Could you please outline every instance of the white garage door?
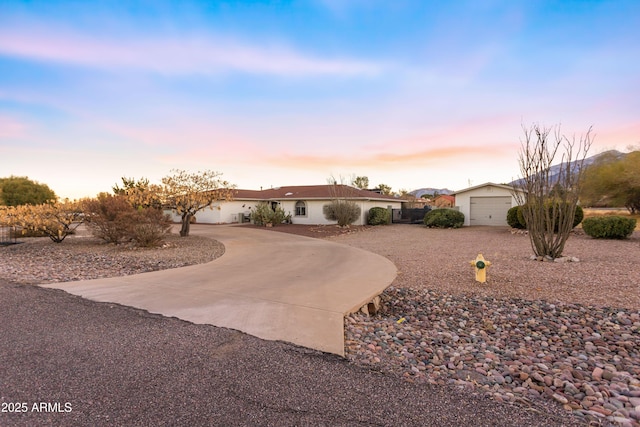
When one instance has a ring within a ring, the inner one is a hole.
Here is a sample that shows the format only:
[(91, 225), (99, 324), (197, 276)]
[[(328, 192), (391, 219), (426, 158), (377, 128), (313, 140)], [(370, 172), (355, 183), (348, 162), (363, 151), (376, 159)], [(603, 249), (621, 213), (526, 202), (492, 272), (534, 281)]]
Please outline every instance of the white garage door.
[(470, 225), (481, 225), (504, 226), (508, 225), (506, 220), (507, 212), (511, 207), (511, 196), (505, 197), (470, 197)]

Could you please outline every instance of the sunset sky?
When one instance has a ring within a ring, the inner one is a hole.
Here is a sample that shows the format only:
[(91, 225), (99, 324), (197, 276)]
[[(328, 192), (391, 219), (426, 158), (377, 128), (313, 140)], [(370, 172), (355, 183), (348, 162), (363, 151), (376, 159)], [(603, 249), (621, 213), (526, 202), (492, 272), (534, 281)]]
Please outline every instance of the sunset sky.
[(507, 1), (349, 0), (285, 1), (122, 1), (0, 1), (0, 177), (25, 176), (50, 186), (60, 197), (79, 198), (107, 191), (124, 176), (158, 182), (173, 169), (220, 171), (225, 179), (245, 190), (288, 185), (326, 184), (328, 176), (368, 175), (372, 187), (384, 182), (395, 190), (437, 186), (457, 190), (487, 182), (507, 183), (519, 176), (517, 157), (524, 126), (561, 124), (564, 133), (578, 137), (592, 125), (596, 136), (591, 153), (640, 145), (640, 1)]

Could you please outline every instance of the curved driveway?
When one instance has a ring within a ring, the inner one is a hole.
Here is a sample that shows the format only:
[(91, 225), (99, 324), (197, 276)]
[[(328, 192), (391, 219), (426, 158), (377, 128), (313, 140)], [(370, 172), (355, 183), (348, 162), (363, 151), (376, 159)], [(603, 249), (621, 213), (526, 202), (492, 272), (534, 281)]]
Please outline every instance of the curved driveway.
[(357, 310), (389, 286), (396, 276), (396, 267), (386, 258), (360, 249), (323, 240), (239, 226), (217, 226), (193, 225), (191, 233), (219, 240), (226, 246), (224, 255), (209, 263), (130, 276), (52, 284), (44, 287), (57, 288), (96, 301), (117, 303), (192, 322), (236, 329), (264, 339), (284, 341), (344, 356), (344, 315)]

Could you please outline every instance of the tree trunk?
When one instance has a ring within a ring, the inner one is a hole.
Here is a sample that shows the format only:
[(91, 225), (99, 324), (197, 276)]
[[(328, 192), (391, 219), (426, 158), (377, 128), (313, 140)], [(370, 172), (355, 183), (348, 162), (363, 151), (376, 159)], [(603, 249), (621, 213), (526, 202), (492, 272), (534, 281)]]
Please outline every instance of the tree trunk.
[(185, 237), (189, 236), (190, 228), (190, 223), (192, 216), (192, 215), (188, 213), (184, 213), (182, 216), (182, 223), (181, 227), (180, 234), (181, 237)]

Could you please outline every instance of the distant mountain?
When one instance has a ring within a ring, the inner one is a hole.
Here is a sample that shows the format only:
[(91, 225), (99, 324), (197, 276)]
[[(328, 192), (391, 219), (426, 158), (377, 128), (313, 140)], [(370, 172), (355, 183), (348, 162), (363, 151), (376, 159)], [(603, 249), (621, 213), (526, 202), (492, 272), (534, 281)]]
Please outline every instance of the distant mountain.
[[(589, 157), (584, 160), (583, 168), (589, 166), (593, 164), (601, 158), (605, 156), (611, 159), (619, 160), (625, 157), (628, 154), (620, 152), (616, 150), (609, 150)], [(550, 168), (550, 180), (552, 185), (556, 183), (558, 179), (560, 172), (560, 165), (555, 165)], [(515, 186), (521, 183), (522, 179), (512, 181), (508, 185)]]
[(436, 193), (439, 195), (449, 195), (453, 193), (454, 192), (446, 188), (439, 188), (441, 189), (433, 188), (422, 188), (420, 189), (414, 190), (408, 193), (413, 195), (417, 198), (421, 198), (423, 194), (432, 194)]
[[(619, 160), (625, 157), (628, 154), (615, 150), (609, 150), (586, 158), (584, 162), (584, 167), (590, 166), (604, 156), (606, 156), (613, 160)], [(413, 195), (417, 198), (421, 198), (425, 194), (432, 194), (436, 193), (440, 195), (449, 195), (454, 193), (454, 191), (444, 188), (419, 188), (408, 193)], [(553, 184), (557, 181), (560, 171), (560, 165), (555, 165), (551, 167), (551, 179)], [(520, 182), (520, 180), (516, 180), (509, 183), (508, 185), (514, 186)]]

